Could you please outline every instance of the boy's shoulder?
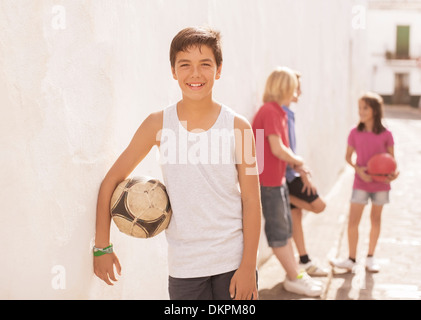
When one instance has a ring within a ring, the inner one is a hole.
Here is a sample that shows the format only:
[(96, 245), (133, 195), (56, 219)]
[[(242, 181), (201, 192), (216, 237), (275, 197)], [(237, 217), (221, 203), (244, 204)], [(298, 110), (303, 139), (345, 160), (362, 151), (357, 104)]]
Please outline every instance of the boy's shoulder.
[(162, 128), (163, 124), (163, 110), (153, 112), (148, 115), (144, 120), (140, 126), (146, 128), (146, 130), (152, 132), (150, 133), (155, 133), (159, 132)]
[(150, 122), (152, 124), (157, 124), (162, 123), (163, 119), (163, 116), (164, 110), (160, 110), (160, 111), (153, 112), (149, 114), (147, 118), (144, 120)]
[(228, 106), (223, 104), (221, 104), (222, 108), (224, 108), (225, 112), (228, 112), (234, 119), (234, 128), (239, 129), (247, 129), (251, 128), (251, 126), (249, 120), (243, 115), (237, 112)]
[(259, 113), (266, 115), (286, 115), (286, 111), (276, 103), (274, 102), (266, 102), (259, 108), (258, 113)]
[(274, 121), (278, 121), (282, 119), (286, 119), (287, 118), (287, 114), (280, 106), (275, 103), (273, 103), (269, 102), (262, 105), (257, 111), (254, 117), (253, 122), (254, 124), (255, 122), (260, 123), (261, 121), (265, 121), (268, 119), (270, 119)]

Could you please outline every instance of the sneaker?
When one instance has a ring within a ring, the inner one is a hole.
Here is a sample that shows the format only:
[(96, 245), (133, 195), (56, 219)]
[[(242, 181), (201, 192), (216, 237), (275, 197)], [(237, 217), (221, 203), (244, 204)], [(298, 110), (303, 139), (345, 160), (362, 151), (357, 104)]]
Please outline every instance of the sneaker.
[(305, 264), (299, 263), (299, 265), (300, 269), (304, 270), (309, 276), (323, 277), (328, 275), (328, 270), (320, 268), (311, 261), (309, 261), (309, 262)]
[(353, 271), (353, 269), (355, 266), (357, 264), (348, 258), (344, 260), (334, 259), (336, 258), (329, 260), (330, 264), (334, 267), (340, 268), (342, 269), (346, 269), (349, 271)]
[(289, 292), (295, 293), (300, 295), (304, 295), (312, 297), (320, 296), (322, 294), (323, 290), (322, 286), (316, 285), (309, 275), (303, 272), (298, 275), (296, 279), (292, 280), (286, 277), (283, 285), (285, 290)]
[(380, 271), (380, 267), (379, 265), (373, 257), (367, 257), (366, 260), (366, 267), (367, 271), (374, 273), (376, 273)]

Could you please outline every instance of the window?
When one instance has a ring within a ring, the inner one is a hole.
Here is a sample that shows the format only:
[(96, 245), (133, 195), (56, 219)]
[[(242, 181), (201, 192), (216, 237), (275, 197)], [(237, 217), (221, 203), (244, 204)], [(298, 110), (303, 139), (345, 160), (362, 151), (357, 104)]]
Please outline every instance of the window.
[(409, 44), (410, 34), (410, 27), (408, 26), (397, 26), (396, 50), (396, 57), (399, 59), (409, 59), (409, 48), (410, 42)]

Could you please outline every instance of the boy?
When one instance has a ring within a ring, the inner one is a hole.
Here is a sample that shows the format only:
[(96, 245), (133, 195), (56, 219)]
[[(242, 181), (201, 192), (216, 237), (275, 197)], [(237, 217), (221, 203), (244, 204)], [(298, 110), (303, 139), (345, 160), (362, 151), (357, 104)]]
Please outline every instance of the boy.
[[(261, 213), (259, 186), (256, 162), (250, 164), (250, 157), (245, 158), (245, 145), (250, 146), (254, 154), (254, 136), (244, 133), (251, 130), (250, 124), (227, 107), (215, 102), (212, 97), (213, 82), (221, 77), (222, 57), (219, 33), (211, 29), (191, 27), (181, 30), (171, 42), (170, 59), (173, 78), (178, 81), (182, 94), (182, 100), (158, 112), (150, 114), (140, 126), (126, 150), (119, 157), (102, 182), (98, 197), (95, 247), (102, 249), (110, 245), (110, 221), (109, 206), (111, 195), (117, 184), (126, 178), (156, 144), (160, 149), (162, 171), (173, 212), (172, 217), (166, 232), (168, 243), (169, 287), (170, 299), (196, 300), (203, 299), (258, 299), (256, 265)], [(114, 264), (120, 274), (121, 267), (114, 252), (93, 258), (95, 274), (111, 286), (111, 280), (116, 281), (113, 270)], [(213, 139), (216, 135), (231, 143), (222, 145), (223, 154)]]
[[(301, 272), (295, 259), (292, 244), (292, 225), (288, 189), (285, 182), (285, 172), (287, 163), (300, 172), (304, 171), (304, 163), (302, 158), (294, 154), (289, 147), (288, 134), (287, 115), (281, 106), (291, 104), (297, 85), (297, 78), (291, 69), (284, 67), (277, 67), (270, 75), (267, 80), (263, 99), (264, 103), (255, 115), (253, 122), (253, 129), (256, 135), (258, 130), (264, 130), (264, 148), (262, 154), (258, 153), (257, 157), (260, 170), (261, 196), (263, 214), (265, 218), (265, 230), (268, 244), (286, 272), (286, 277), (284, 283), (284, 289), (288, 291), (309, 296), (319, 296), (322, 292), (321, 283), (314, 280), (305, 272)], [(258, 144), (258, 151), (263, 149)]]
[[(328, 271), (317, 266), (310, 258), (306, 249), (302, 224), (302, 209), (315, 213), (320, 213), (325, 209), (326, 205), (323, 199), (318, 195), (317, 190), (311, 180), (311, 175), (307, 172), (298, 173), (288, 165), (286, 171), (286, 181), (289, 193), (293, 231), (293, 237), (299, 256), (299, 267), (307, 272), (311, 276), (328, 276)], [(295, 117), (295, 113), (291, 110), (289, 105), (282, 106), (287, 115), (288, 119), (288, 132), (290, 147), (293, 152), (296, 152)], [(301, 94), (301, 74), (295, 71), (298, 83), (297, 89), (292, 101), (297, 103)]]

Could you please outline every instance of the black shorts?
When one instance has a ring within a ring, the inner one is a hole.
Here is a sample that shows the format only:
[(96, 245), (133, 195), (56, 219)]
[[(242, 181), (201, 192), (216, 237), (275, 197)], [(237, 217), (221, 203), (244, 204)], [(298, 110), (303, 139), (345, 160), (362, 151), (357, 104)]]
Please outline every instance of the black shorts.
[[(289, 190), (289, 194), (307, 202), (310, 203), (320, 197), (317, 193), (308, 195), (307, 190), (303, 192), (302, 191), (304, 185), (302, 180), (301, 177), (296, 177), (295, 179), (290, 182), (287, 182), (288, 190)], [(290, 204), (291, 209), (298, 208), (292, 204)]]

